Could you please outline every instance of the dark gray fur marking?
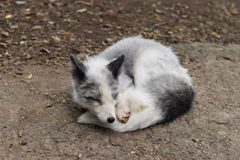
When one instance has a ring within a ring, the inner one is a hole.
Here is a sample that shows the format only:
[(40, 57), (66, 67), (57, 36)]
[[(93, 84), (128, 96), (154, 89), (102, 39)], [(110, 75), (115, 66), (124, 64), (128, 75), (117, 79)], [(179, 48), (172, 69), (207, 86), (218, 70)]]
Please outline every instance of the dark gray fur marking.
[(162, 123), (169, 122), (175, 119), (179, 116), (183, 114), (188, 112), (191, 109), (194, 96), (194, 92), (193, 88), (186, 83), (179, 77), (175, 76), (171, 74), (164, 74), (156, 78), (150, 80), (145, 86), (148, 90), (148, 92), (158, 98), (156, 103), (158, 107), (157, 110), (160, 110), (160, 113), (164, 113), (163, 114), (164, 119), (158, 123)]

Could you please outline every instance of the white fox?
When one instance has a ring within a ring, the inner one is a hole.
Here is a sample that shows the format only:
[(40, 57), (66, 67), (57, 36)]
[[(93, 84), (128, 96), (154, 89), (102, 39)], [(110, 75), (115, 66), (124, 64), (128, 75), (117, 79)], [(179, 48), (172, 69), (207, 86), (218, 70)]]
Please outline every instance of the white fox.
[(112, 129), (112, 130), (122, 132), (131, 131), (144, 128), (155, 124), (168, 122), (189, 111), (192, 106), (194, 95), (191, 79), (187, 72), (180, 64), (175, 54), (168, 48), (157, 42), (137, 37), (132, 37), (121, 40), (98, 55), (89, 59), (83, 63), (72, 55), (69, 56), (72, 64), (72, 74), (73, 78), (72, 85), (74, 90), (73, 95), (75, 101), (83, 108), (88, 110), (77, 119), (79, 123), (93, 124)]

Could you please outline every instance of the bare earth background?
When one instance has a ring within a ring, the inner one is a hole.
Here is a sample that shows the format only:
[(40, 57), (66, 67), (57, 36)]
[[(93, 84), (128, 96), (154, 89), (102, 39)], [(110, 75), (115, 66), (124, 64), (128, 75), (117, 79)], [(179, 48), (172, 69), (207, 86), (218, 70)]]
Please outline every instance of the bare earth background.
[[(0, 4), (0, 157), (4, 160), (51, 159), (68, 160), (77, 159), (203, 159), (223, 160), (227, 159), (238, 160), (240, 156), (240, 47), (240, 0), (222, 0), (214, 1), (208, 0), (194, 1), (190, 0), (168, 1), (144, 0), (134, 1), (96, 1), (53, 0), (45, 1), (22, 1), (2, 0)], [(68, 53), (73, 53), (83, 60), (86, 55), (92, 56), (100, 53), (108, 46), (125, 37), (140, 35), (146, 38), (154, 39), (172, 47), (184, 67), (189, 69), (197, 93), (193, 108), (189, 113), (169, 124), (152, 126), (146, 129), (127, 133), (118, 133), (97, 126), (80, 124), (76, 123), (76, 118), (82, 113), (71, 100), (71, 83), (70, 66), (68, 58)]]

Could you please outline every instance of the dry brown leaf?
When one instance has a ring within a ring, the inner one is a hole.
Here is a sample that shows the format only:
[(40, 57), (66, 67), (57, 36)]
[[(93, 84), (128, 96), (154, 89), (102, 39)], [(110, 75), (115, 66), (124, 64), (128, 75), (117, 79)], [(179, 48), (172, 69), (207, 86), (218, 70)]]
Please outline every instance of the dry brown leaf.
[(119, 141), (115, 139), (111, 138), (109, 138), (109, 142), (114, 146), (122, 146), (122, 143)]
[(94, 4), (93, 3), (91, 0), (91, 2), (79, 1), (78, 2), (78, 3), (90, 6)]
[(29, 74), (28, 77), (28, 79), (32, 79), (32, 74)]
[(85, 8), (77, 10), (77, 13), (82, 13), (88, 10), (86, 9), (88, 8)]

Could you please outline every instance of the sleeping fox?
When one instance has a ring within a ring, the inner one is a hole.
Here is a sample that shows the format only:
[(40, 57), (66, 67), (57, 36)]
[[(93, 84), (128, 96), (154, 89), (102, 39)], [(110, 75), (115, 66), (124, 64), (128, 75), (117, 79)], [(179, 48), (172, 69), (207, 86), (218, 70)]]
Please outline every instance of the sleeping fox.
[(194, 95), (191, 79), (187, 70), (181, 66), (176, 56), (171, 49), (155, 41), (137, 37), (131, 37), (121, 40), (98, 55), (90, 58), (84, 62), (80, 61), (71, 54), (70, 57), (72, 68), (72, 76), (73, 96), (75, 101), (83, 108), (88, 110), (77, 119), (79, 123), (93, 124), (108, 128), (120, 132), (131, 131), (148, 127), (155, 124), (168, 122), (189, 111), (192, 106)]

